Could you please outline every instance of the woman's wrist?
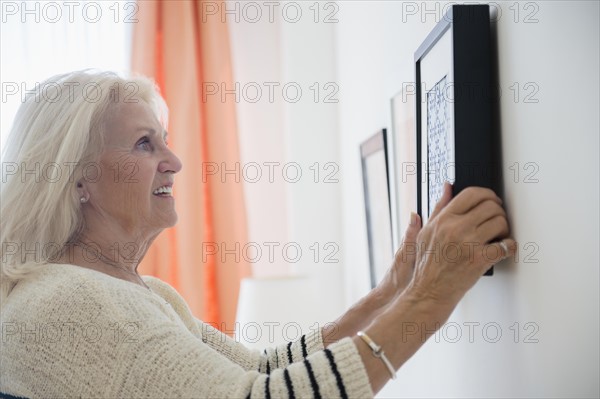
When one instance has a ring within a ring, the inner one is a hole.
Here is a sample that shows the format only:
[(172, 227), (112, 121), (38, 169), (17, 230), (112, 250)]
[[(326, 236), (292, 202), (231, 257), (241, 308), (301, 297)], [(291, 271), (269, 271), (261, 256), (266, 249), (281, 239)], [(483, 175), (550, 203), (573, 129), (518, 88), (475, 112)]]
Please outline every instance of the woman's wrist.
[(364, 307), (372, 312), (376, 312), (379, 313), (387, 308), (393, 301), (395, 297), (395, 292), (391, 289), (387, 289), (390, 287), (385, 287), (377, 286), (368, 293), (361, 301), (364, 301)]
[[(455, 302), (441, 298), (431, 297), (428, 293), (409, 286), (404, 292), (395, 299), (386, 312), (384, 317), (393, 320), (401, 321), (397, 331), (410, 335), (415, 328), (419, 330), (430, 331), (439, 329), (447, 320), (456, 306)], [(406, 341), (406, 336), (401, 336), (401, 341)]]
[[(362, 337), (357, 336), (353, 338), (368, 373), (372, 388), (376, 393), (386, 383), (393, 374), (389, 369), (396, 370), (402, 366), (447, 319), (453, 308), (447, 304), (442, 305), (417, 291), (407, 289), (390, 303), (380, 315), (373, 320), (371, 324), (362, 330), (385, 353), (386, 361), (382, 360), (365, 341)], [(388, 367), (387, 361), (391, 362), (391, 367)]]
[(429, 308), (435, 309), (439, 312), (451, 312), (459, 302), (462, 297), (450, 297), (437, 295), (435, 290), (423, 288), (413, 279), (401, 295), (395, 301), (403, 300), (415, 304), (419, 304)]
[(373, 322), (379, 315), (383, 314), (393, 301), (392, 296), (377, 287), (376, 287), (356, 303), (347, 311), (334, 322), (326, 324), (321, 331), (323, 339), (323, 343), (325, 347), (345, 337), (352, 337), (360, 330), (365, 328)]

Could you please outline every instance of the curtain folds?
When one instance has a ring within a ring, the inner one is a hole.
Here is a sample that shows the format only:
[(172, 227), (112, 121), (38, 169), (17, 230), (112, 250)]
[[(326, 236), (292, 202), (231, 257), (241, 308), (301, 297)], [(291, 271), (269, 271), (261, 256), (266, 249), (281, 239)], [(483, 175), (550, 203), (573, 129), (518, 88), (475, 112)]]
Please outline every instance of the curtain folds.
[(222, 102), (219, 95), (204, 95), (203, 87), (234, 87), (233, 82), (227, 24), (218, 18), (202, 18), (202, 1), (138, 1), (137, 22), (134, 27), (132, 50), (132, 71), (155, 79), (169, 107), (169, 139), (171, 148), (182, 159), (183, 169), (175, 177), (174, 194), (179, 220), (177, 226), (166, 230), (155, 240), (139, 268), (141, 273), (156, 276), (174, 286), (186, 300), (195, 316), (230, 334), (233, 330), (240, 280), (250, 274), (250, 267), (240, 252), (247, 240), (246, 216), (241, 178), (236, 182), (235, 176), (220, 174), (223, 169), (233, 170), (240, 162), (234, 101)]

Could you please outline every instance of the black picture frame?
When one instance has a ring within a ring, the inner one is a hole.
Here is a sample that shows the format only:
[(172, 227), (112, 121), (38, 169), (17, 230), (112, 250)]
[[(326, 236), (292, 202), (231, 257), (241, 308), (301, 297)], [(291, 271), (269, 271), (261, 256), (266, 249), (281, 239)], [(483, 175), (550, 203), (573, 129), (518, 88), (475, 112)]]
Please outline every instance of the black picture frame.
[(390, 189), (389, 154), (387, 139), (387, 128), (378, 131), (360, 145), (361, 163), (362, 171), (367, 231), (371, 287), (374, 288), (381, 280), (392, 263), (394, 254)]
[[(424, 222), (428, 219), (444, 179), (453, 184), (453, 196), (469, 186), (482, 186), (496, 190), (494, 144), (493, 112), (496, 95), (492, 82), (492, 49), (489, 5), (452, 5), (415, 53), (416, 105), (417, 178), (419, 182), (417, 192), (417, 210)], [(492, 267), (485, 275), (493, 275)]]

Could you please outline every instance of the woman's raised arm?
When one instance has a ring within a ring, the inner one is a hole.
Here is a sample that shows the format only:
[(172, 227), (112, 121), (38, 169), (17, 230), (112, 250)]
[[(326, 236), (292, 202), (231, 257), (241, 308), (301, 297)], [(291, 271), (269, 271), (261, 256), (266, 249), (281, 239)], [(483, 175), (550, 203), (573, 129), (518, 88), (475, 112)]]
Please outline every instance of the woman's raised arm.
[[(391, 377), (393, 372), (403, 365), (448, 318), (462, 297), (492, 265), (515, 253), (516, 243), (508, 237), (509, 228), (502, 202), (492, 190), (476, 187), (466, 188), (452, 200), (451, 186), (446, 182), (443, 195), (438, 203), (427, 225), (421, 229), (419, 220), (412, 224), (407, 231), (404, 244), (415, 244), (416, 251), (408, 250), (409, 245), (403, 245), (397, 255), (394, 264), (382, 284), (339, 319), (338, 331), (324, 330), (323, 335), (328, 344), (332, 336), (339, 334), (335, 338), (351, 335), (366, 368), (373, 391), (378, 392)], [(379, 346), (391, 364), (392, 371), (369, 345), (368, 340)], [(395, 284), (397, 288), (393, 295), (386, 291)], [(362, 329), (366, 337), (356, 336), (358, 328)], [(390, 303), (378, 302), (381, 298), (388, 299)], [(361, 323), (361, 312), (365, 321)]]

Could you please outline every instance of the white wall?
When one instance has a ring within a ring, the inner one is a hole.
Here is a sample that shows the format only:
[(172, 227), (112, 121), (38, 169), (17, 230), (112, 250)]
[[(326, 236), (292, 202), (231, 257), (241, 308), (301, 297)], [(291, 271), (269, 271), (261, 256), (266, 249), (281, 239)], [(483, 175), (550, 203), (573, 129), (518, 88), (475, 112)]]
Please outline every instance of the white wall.
[[(497, 2), (501, 9), (497, 23), (501, 101), (502, 164), (504, 197), (514, 237), (520, 242), (520, 262), (498, 265), (494, 277), (482, 279), (460, 304), (437, 340), (433, 337), (401, 370), (396, 381), (390, 382), (379, 396), (385, 397), (599, 397), (599, 353), (598, 164), (599, 54), (598, 2)], [(246, 184), (250, 219), (250, 239), (300, 243), (304, 250), (308, 241), (339, 242), (339, 264), (312, 264), (306, 254), (299, 263), (258, 266), (259, 275), (306, 274), (313, 290), (290, 293), (324, 305), (314, 308), (315, 321), (324, 319), (367, 292), (369, 284), (367, 246), (359, 151), (359, 144), (381, 127), (390, 127), (390, 99), (407, 83), (414, 82), (413, 53), (441, 16), (445, 2), (337, 1), (336, 23), (324, 24), (321, 19), (333, 9), (320, 2), (319, 23), (313, 21), (312, 2), (304, 3), (301, 22), (292, 25), (276, 13), (274, 23), (250, 24), (242, 22), (231, 24), (236, 80), (298, 82), (309, 96), (308, 82), (335, 82), (339, 88), (337, 105), (309, 102), (254, 105), (242, 100), (238, 108), (243, 160), (299, 162), (307, 175), (312, 161), (339, 163), (339, 184), (327, 185), (305, 182), (290, 184), (282, 181), (263, 187)], [(534, 169), (524, 169), (527, 162), (535, 163), (537, 183), (525, 183), (525, 176)], [(482, 326), (501, 328), (502, 336), (493, 344), (494, 328), (482, 333)], [(531, 97), (538, 103), (523, 102), (533, 86), (540, 90)], [(477, 323), (471, 341), (466, 323)], [(462, 335), (456, 344), (450, 342), (459, 327)], [(520, 98), (515, 103), (514, 90), (520, 88)], [(517, 161), (520, 173), (515, 182), (514, 172)], [(525, 23), (526, 18), (537, 19), (537, 23)]]

